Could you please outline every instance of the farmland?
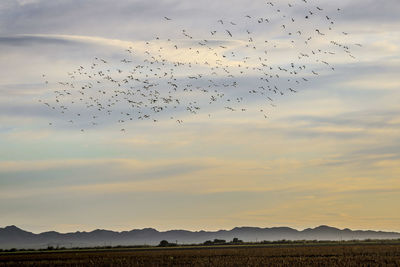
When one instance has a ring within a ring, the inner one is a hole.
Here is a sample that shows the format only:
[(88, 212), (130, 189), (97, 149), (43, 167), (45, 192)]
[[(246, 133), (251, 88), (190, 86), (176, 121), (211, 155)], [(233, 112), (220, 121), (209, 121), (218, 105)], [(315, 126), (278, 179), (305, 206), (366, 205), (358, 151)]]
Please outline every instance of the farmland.
[(9, 252), (0, 254), (0, 266), (311, 266), (400, 266), (400, 244), (392, 244), (322, 244), (290, 245), (219, 246), (215, 247), (187, 247), (165, 248), (134, 248), (106, 249), (47, 251), (18, 252)]

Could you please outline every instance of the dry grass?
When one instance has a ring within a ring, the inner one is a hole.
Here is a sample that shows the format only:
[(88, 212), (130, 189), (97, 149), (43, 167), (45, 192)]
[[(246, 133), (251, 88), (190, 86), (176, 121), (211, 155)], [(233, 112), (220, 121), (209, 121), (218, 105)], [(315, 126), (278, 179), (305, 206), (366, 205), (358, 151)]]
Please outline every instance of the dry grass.
[(332, 245), (328, 246), (303, 246), (269, 247), (240, 248), (174, 249), (152, 250), (142, 251), (138, 250), (122, 251), (87, 251), (26, 253), (4, 254), (0, 255), (0, 266), (400, 266), (400, 245)]

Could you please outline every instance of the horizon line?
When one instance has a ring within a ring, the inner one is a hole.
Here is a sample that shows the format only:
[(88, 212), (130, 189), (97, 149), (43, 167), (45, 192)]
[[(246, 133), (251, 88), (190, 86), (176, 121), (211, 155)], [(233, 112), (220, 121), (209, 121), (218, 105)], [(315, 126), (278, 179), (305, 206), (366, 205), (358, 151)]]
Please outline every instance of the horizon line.
[(56, 232), (60, 234), (81, 233), (89, 233), (93, 232), (97, 230), (104, 231), (108, 231), (118, 233), (129, 232), (135, 230), (140, 230), (151, 229), (155, 230), (160, 233), (172, 231), (177, 231), (200, 232), (212, 232), (227, 231), (231, 231), (237, 228), (255, 228), (264, 229), (285, 228), (289, 228), (301, 232), (308, 229), (316, 229), (322, 227), (327, 227), (336, 229), (341, 231), (345, 230), (356, 231), (362, 231), (366, 232), (369, 231), (391, 233), (396, 233), (400, 234), (400, 231), (392, 230), (387, 230), (365, 229), (354, 229), (346, 227), (347, 228), (341, 228), (324, 224), (319, 225), (314, 227), (307, 227), (302, 229), (293, 227), (285, 226), (273, 226), (269, 227), (253, 226), (237, 226), (230, 229), (205, 230), (204, 229), (200, 230), (196, 230), (180, 229), (176, 228), (170, 229), (159, 230), (156, 228), (151, 227), (137, 228), (133, 228), (126, 230), (112, 230), (104, 228), (98, 228), (90, 230), (84, 231), (86, 230), (66, 231), (68, 232), (53, 230), (49, 230), (41, 232), (37, 232), (31, 231), (13, 224), (14, 225), (9, 225), (0, 227), (0, 229), (4, 229), (8, 227), (15, 227), (21, 230), (35, 234), (40, 234), (50, 232)]

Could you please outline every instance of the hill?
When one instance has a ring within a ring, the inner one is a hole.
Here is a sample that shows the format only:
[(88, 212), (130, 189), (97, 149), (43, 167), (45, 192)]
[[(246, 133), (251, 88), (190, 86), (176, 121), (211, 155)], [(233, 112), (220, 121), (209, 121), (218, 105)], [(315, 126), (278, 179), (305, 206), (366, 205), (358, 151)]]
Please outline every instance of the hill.
[(181, 230), (159, 231), (153, 228), (137, 229), (129, 231), (118, 232), (98, 229), (90, 232), (59, 233), (54, 231), (45, 232), (37, 234), (26, 231), (14, 226), (8, 226), (4, 228), (0, 228), (0, 249), (21, 248), (45, 248), (49, 246), (58, 247), (83, 247), (129, 245), (157, 245), (162, 240), (167, 240), (170, 242), (177, 242), (181, 244), (187, 244), (202, 243), (208, 240), (221, 239), (229, 241), (236, 237), (246, 242), (258, 241), (295, 240), (330, 240), (334, 241), (347, 240), (386, 239), (400, 239), (400, 233), (393, 232), (371, 231), (362, 231), (358, 230), (342, 229), (326, 226), (321, 226), (314, 228), (309, 228), (301, 231), (287, 227), (260, 228), (258, 227), (237, 227), (230, 230), (208, 231), (191, 231)]

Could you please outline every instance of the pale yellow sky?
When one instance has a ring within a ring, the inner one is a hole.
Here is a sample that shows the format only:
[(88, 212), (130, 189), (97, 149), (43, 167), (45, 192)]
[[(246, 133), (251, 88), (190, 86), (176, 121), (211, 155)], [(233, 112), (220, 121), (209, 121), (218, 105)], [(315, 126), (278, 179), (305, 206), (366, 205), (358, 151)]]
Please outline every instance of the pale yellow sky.
[[(147, 1), (118, 1), (118, 5), (112, 7), (103, 0), (92, 10), (83, 2), (63, 0), (58, 6), (44, 0), (30, 1), (8, 0), (0, 4), (0, 195), (1, 226), (14, 225), (35, 232), (54, 230), (63, 232), (95, 229), (126, 230), (149, 227), (165, 230), (172, 229), (205, 230), (228, 229), (238, 226), (287, 226), (299, 229), (327, 225), (343, 228), (400, 231), (400, 137), (400, 53), (400, 21), (396, 1), (390, 1), (378, 11), (372, 1), (338, 1), (337, 5), (344, 9), (342, 17), (337, 19), (339, 34), (331, 36), (340, 40), (342, 31), (351, 32), (350, 41), (363, 44), (354, 53), (356, 60), (344, 55), (333, 56), (334, 72), (325, 72), (296, 93), (277, 99), (275, 108), (268, 106), (268, 120), (260, 115), (260, 99), (248, 101), (248, 113), (232, 113), (223, 108), (196, 115), (181, 113), (182, 125), (165, 119), (156, 124), (139, 120), (125, 125), (126, 132), (121, 133), (118, 124), (105, 119), (100, 127), (82, 133), (77, 129), (66, 126), (65, 119), (43, 108), (37, 100), (50, 95), (54, 84), (65, 78), (65, 73), (81, 65), (89, 65), (96, 56), (118, 61), (123, 49), (132, 45), (140, 55), (146, 51), (145, 42), (155, 36), (180, 38), (181, 27), (201, 36), (219, 15), (217, 11), (210, 13), (200, 4), (189, 1), (160, 1), (155, 9)], [(230, 12), (224, 9), (229, 1), (210, 2), (227, 20), (242, 13), (243, 3), (238, 0)], [(189, 57), (167, 48), (164, 52), (168, 61), (200, 61), (197, 56)], [(284, 55), (293, 51), (287, 46), (270, 59), (275, 63), (287, 61)], [(168, 28), (163, 19), (164, 14), (174, 17), (179, 28)], [(233, 50), (241, 48), (239, 39), (225, 43)], [(249, 1), (249, 12), (257, 13), (258, 1)], [(43, 86), (42, 72), (50, 79), (50, 87)], [(132, 10), (134, 15), (131, 19), (123, 10)], [(330, 1), (322, 1), (321, 5), (332, 6)], [(227, 59), (226, 65), (238, 63)], [(316, 41), (316, 47), (325, 45)], [(165, 46), (168, 41), (158, 43)]]

